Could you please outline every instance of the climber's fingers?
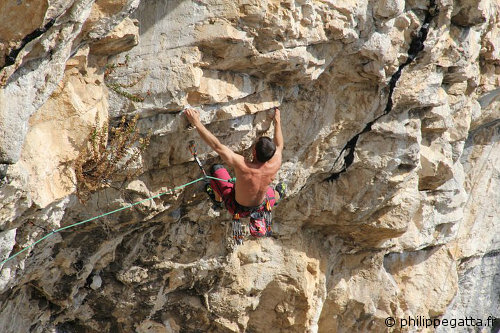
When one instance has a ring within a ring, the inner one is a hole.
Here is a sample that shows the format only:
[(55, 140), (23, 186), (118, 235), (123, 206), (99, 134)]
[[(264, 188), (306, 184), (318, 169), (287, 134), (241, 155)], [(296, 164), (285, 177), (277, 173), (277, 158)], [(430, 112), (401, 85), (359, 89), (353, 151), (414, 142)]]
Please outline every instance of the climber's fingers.
[(279, 121), (280, 121), (280, 111), (278, 107), (274, 107), (273, 110), (275, 112), (271, 112), (271, 115), (270, 113), (269, 118), (273, 120), (274, 122)]
[(185, 111), (186, 116), (191, 125), (195, 126), (200, 120), (199, 111), (197, 110), (188, 108)]

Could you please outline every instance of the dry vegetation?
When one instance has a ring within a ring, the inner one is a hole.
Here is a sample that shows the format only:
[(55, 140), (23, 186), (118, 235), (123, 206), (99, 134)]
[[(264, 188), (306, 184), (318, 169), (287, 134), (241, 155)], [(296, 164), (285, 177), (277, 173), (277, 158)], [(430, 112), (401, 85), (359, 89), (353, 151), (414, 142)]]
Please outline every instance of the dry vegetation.
[(121, 121), (117, 127), (113, 127), (108, 132), (108, 122), (100, 128), (98, 119), (89, 135), (86, 146), (85, 144), (73, 164), (76, 176), (76, 193), (79, 200), (83, 202), (87, 201), (92, 193), (102, 188), (109, 186), (116, 175), (124, 175), (126, 180), (130, 179), (137, 176), (140, 170), (131, 170), (130, 166), (143, 152), (149, 144), (150, 140), (150, 134), (144, 137), (141, 136), (137, 129), (138, 114), (133, 118), (127, 121), (126, 117), (122, 117)]

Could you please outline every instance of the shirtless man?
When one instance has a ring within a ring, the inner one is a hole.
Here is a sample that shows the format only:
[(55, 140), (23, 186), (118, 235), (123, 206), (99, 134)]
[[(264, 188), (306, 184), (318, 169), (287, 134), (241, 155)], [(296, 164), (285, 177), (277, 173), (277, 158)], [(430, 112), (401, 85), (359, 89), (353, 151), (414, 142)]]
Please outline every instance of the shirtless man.
[[(231, 215), (237, 212), (243, 217), (248, 216), (252, 211), (260, 208), (265, 202), (267, 197), (272, 207), (279, 199), (283, 192), (283, 185), (279, 184), (275, 191), (270, 185), (280, 168), (282, 162), (283, 140), (279, 108), (275, 108), (273, 120), (274, 124), (274, 140), (267, 137), (260, 137), (253, 146), (253, 161), (247, 161), (243, 156), (236, 153), (219, 141), (200, 121), (198, 110), (188, 109), (185, 112), (189, 121), (197, 130), (202, 139), (221, 157), (226, 164), (234, 169), (236, 178), (236, 184), (211, 179), (211, 187), (216, 193), (216, 201), (223, 200)], [(228, 172), (222, 165), (214, 165), (211, 170), (212, 176), (223, 179), (231, 179)]]

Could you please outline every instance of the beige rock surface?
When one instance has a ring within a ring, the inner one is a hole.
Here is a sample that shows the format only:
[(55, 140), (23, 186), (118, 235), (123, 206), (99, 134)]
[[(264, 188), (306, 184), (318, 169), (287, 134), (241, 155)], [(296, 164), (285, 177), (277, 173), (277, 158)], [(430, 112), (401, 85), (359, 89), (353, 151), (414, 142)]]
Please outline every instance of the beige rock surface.
[[(287, 183), (287, 197), (274, 209), (273, 237), (261, 239), (247, 238), (242, 246), (232, 245), (229, 213), (212, 209), (200, 183), (57, 233), (0, 266), (0, 332), (368, 332), (387, 332), (386, 317), (398, 319), (393, 331), (421, 331), (423, 327), (400, 328), (401, 319), (422, 317), (438, 319), (499, 317), (500, 218), (500, 5), (495, 0), (425, 1), (359, 1), (262, 0), (76, 1), (69, 3), (35, 1), (28, 11), (25, 1), (15, 7), (32, 20), (5, 28), (0, 24), (0, 55), (9, 53), (30, 32), (57, 16), (52, 26), (22, 47), (13, 64), (0, 69), (0, 158), (5, 165), (0, 165), (0, 260), (8, 257), (54, 230), (137, 202), (198, 178), (200, 173), (187, 148), (189, 140), (196, 140), (200, 157), (205, 165), (220, 161), (187, 125), (181, 110), (189, 104), (201, 109), (201, 119), (220, 140), (239, 153), (247, 155), (255, 137), (274, 132), (267, 115), (277, 105), (282, 111), (285, 148), (282, 167), (276, 179)], [(115, 123), (122, 117), (138, 114), (140, 133), (152, 132), (150, 145), (131, 167), (140, 174), (127, 182), (121, 173), (83, 204), (76, 200), (73, 171), (64, 165), (74, 160), (97, 118)], [(12, 20), (12, 15), (0, 10), (0, 22)], [(15, 6), (9, 2), (0, 9)]]
[(65, 197), (75, 191), (74, 181), (76, 181), (71, 169), (64, 163), (76, 159), (81, 148), (85, 144), (89, 134), (97, 119), (101, 125), (107, 117), (107, 91), (104, 87), (103, 75), (96, 74), (96, 69), (87, 66), (88, 47), (75, 55), (72, 60), (68, 61), (65, 76), (61, 84), (53, 93), (50, 98), (30, 119), (30, 125), (19, 163), (20, 167), (28, 171), (30, 179), (30, 186), (29, 191), (34, 202), (42, 208), (55, 201)]

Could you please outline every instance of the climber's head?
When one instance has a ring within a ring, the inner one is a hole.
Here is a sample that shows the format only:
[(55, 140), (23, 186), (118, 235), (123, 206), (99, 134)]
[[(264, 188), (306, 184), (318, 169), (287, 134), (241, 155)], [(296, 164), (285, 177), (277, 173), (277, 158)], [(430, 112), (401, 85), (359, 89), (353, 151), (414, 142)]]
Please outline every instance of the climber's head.
[(274, 143), (270, 138), (266, 136), (262, 136), (256, 141), (254, 145), (253, 150), (254, 159), (261, 163), (264, 163), (271, 159), (274, 155), (276, 150), (276, 147)]

